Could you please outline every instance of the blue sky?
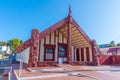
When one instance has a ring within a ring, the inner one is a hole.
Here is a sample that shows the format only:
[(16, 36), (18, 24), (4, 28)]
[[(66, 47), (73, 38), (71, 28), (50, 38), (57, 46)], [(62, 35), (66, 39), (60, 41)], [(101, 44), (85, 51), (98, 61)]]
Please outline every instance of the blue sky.
[(60, 20), (67, 16), (68, 12), (68, 8), (69, 4), (71, 5), (72, 9), (72, 16), (91, 39), (95, 39), (96, 40), (98, 44), (107, 43), (108, 43), (113, 40), (117, 41), (115, 42), (120, 42), (120, 0), (0, 0), (0, 41), (6, 41), (13, 38), (18, 38), (24, 41), (30, 38), (32, 29), (37, 28), (40, 32), (44, 30), (50, 26), (54, 24)]

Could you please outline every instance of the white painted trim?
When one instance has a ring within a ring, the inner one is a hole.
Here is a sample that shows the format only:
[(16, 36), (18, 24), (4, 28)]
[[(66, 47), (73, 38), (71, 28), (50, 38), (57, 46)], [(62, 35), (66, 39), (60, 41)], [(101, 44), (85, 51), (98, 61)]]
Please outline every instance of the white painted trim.
[(75, 54), (74, 52), (75, 55), (74, 56), (76, 62), (76, 47), (75, 49)]
[(58, 31), (56, 29), (55, 33), (56, 32), (55, 38), (56, 40), (55, 46), (56, 44), (55, 53), (55, 61), (58, 61), (58, 43), (57, 45), (58, 41)]
[(40, 61), (44, 61), (44, 39), (45, 38), (41, 39), (41, 44), (40, 47), (41, 45), (40, 49), (41, 47), (40, 52)]
[(54, 37), (54, 32), (52, 32), (51, 35), (51, 44), (54, 45), (54, 39), (55, 35)]
[(86, 48), (82, 48), (84, 49), (84, 60), (86, 63), (87, 59), (86, 52)]
[(92, 58), (92, 51), (91, 47), (89, 47), (89, 51), (90, 55), (89, 53), (90, 57), (90, 58), (91, 63), (93, 59)]
[(15, 70), (14, 69), (14, 73), (17, 79), (18, 80), (20, 80)]
[(81, 62), (81, 48), (79, 48), (79, 56)]
[(49, 40), (50, 36), (51, 35), (46, 36), (46, 44), (49, 44)]
[(72, 51), (71, 55), (72, 57), (72, 61), (74, 61), (74, 47), (72, 45)]

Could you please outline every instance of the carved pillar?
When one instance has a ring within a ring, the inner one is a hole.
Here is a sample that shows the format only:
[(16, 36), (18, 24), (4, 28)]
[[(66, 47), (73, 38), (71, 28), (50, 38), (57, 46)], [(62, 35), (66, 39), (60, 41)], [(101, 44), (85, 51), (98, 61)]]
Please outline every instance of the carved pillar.
[(67, 63), (70, 64), (71, 58), (71, 24), (72, 20), (71, 11), (71, 7), (69, 7), (69, 11), (68, 18), (69, 20), (68, 21), (67, 34)]
[(97, 48), (96, 43), (96, 41), (94, 40), (92, 40), (92, 56), (94, 64), (94, 65), (98, 65), (98, 61), (97, 52), (96, 46)]
[(71, 29), (70, 22), (68, 22), (68, 26), (67, 35), (68, 35), (67, 40), (67, 63), (69, 64), (71, 60)]
[(37, 29), (33, 29), (32, 31), (30, 43), (30, 51), (29, 60), (28, 67), (37, 67), (38, 58), (39, 54), (39, 31)]

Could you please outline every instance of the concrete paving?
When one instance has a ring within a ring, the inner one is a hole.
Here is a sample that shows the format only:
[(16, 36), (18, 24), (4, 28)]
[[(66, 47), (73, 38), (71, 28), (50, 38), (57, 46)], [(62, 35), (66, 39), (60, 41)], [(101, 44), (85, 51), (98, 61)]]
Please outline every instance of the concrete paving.
[[(65, 64), (63, 65), (59, 65), (59, 67), (43, 67), (31, 68), (31, 72), (30, 70), (23, 69), (22, 68), (21, 73), (19, 77), (19, 70), (17, 69), (14, 70), (14, 74), (15, 72), (14, 77), (17, 79), (13, 79), (11, 80), (16, 80), (18, 79), (23, 80), (27, 80), (25, 79), (30, 80), (75, 80), (73, 79), (78, 80), (120, 80), (120, 76), (119, 78), (120, 72), (120, 67), (118, 66), (82, 66), (78, 65), (80, 66), (74, 66)], [(36, 70), (34, 71), (32, 73), (32, 70)]]

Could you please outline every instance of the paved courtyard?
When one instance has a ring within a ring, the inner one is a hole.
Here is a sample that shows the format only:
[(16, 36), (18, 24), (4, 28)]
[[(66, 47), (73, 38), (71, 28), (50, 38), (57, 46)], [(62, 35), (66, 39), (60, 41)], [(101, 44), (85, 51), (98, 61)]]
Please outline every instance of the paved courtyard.
[(14, 70), (15, 76), (16, 74), (17, 79), (24, 80), (75, 80), (73, 79), (78, 80), (110, 80), (108, 79), (113, 80), (120, 80), (120, 66), (74, 66), (63, 64), (65, 65), (60, 65), (57, 67), (41, 67), (33, 68), (23, 69), (20, 71), (22, 73), (19, 73), (19, 70)]

